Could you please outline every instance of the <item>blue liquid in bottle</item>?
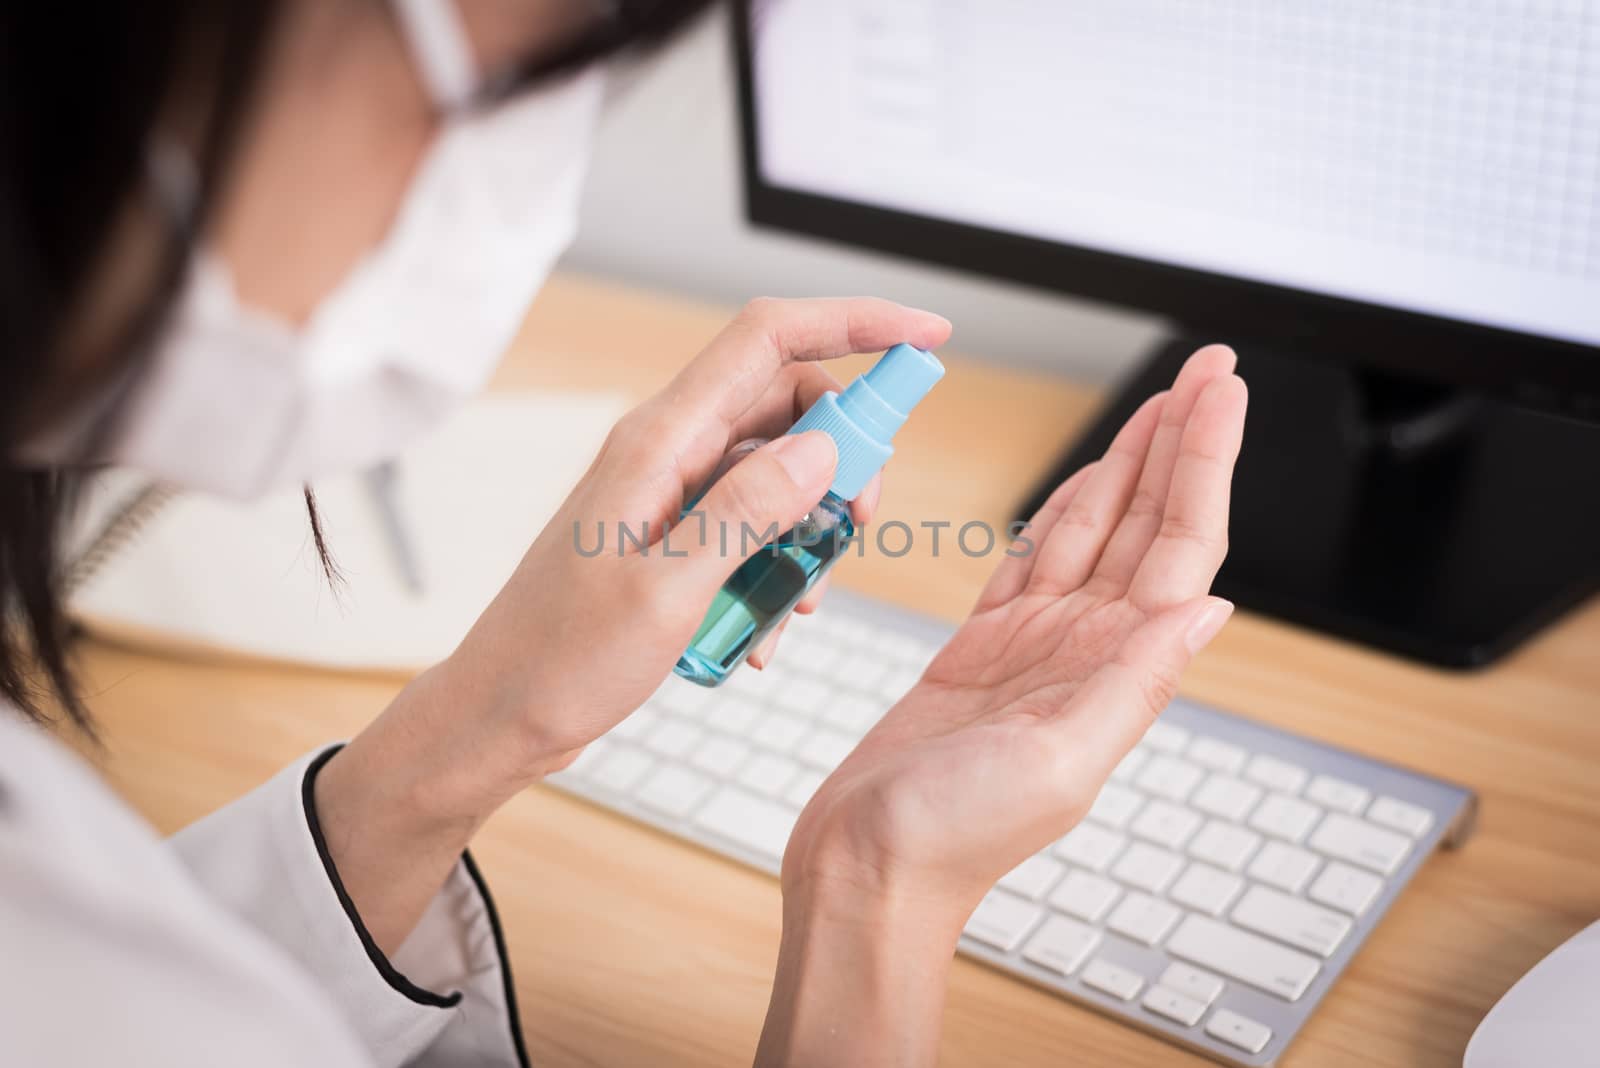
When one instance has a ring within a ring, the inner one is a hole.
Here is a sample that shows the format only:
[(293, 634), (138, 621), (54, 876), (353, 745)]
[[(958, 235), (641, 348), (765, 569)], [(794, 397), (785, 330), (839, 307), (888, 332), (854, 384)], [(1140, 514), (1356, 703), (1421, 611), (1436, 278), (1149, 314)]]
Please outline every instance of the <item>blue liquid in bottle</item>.
[[(855, 534), (849, 505), (893, 453), (890, 441), (911, 410), (943, 376), (944, 368), (932, 354), (903, 343), (888, 350), (875, 366), (840, 393), (826, 392), (788, 432), (824, 431), (834, 439), (839, 455), (831, 490), (797, 525), (738, 565), (720, 591), (675, 668), (677, 674), (704, 686), (717, 686), (780, 624), (811, 587), (835, 564)], [(727, 458), (733, 463), (762, 442), (742, 442)]]
[(811, 587), (841, 556), (856, 531), (849, 515), (849, 503), (830, 493), (796, 525), (742, 563), (715, 596), (711, 607), (677, 665), (677, 673), (709, 687), (718, 684), (784, 620)]

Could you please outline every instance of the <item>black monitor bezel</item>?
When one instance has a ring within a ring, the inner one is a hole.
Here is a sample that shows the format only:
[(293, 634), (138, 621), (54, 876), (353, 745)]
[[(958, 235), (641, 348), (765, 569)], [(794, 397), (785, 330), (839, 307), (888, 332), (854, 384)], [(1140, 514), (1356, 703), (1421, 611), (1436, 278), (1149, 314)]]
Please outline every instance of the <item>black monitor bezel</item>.
[(809, 193), (768, 183), (760, 168), (750, 22), (753, 0), (735, 0), (732, 13), (745, 213), (752, 224), (807, 235), (1153, 313), (1179, 322), (1187, 332), (1346, 362), (1358, 366), (1494, 394), (1538, 408), (1600, 421), (1600, 348), (1534, 335), (1070, 245)]

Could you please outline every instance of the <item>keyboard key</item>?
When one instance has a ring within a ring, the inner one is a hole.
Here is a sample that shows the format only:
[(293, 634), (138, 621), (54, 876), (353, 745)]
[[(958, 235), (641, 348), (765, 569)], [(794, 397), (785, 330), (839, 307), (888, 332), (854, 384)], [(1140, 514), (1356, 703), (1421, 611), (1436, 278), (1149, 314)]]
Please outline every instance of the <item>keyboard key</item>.
[(1403, 832), (1415, 838), (1425, 833), (1433, 822), (1433, 814), (1424, 808), (1386, 796), (1380, 796), (1366, 813), (1367, 818), (1374, 823)]
[(905, 648), (897, 651), (906, 665), (923, 672), (939, 652), (942, 645), (918, 639), (907, 639)]
[(763, 716), (761, 707), (747, 700), (731, 697), (721, 701), (710, 709), (706, 717), (707, 724), (718, 730), (734, 734), (744, 734)]
[(1136, 792), (1113, 783), (1107, 783), (1102, 789), (1088, 813), (1089, 818), (1107, 826), (1119, 829), (1124, 828), (1143, 803), (1143, 798)]
[(692, 720), (702, 720), (720, 695), (716, 689), (698, 686), (673, 677), (668, 679), (652, 698), (652, 702), (664, 710), (682, 718)]
[(641, 741), (652, 729), (664, 720), (657, 710), (647, 706), (638, 710), (611, 728), (609, 736), (631, 741)]
[(1186, 755), (1191, 761), (1209, 769), (1231, 775), (1237, 775), (1244, 766), (1247, 759), (1247, 752), (1241, 747), (1210, 738), (1203, 737), (1195, 740), (1191, 745)]
[(1109, 879), (1084, 871), (1074, 869), (1069, 871), (1066, 876), (1050, 895), (1049, 902), (1053, 907), (1083, 920), (1093, 923), (1098, 922), (1121, 894), (1121, 888)]
[(889, 630), (879, 631), (877, 639), (877, 649), (889, 659), (907, 665), (924, 664), (931, 659), (937, 651), (936, 647), (908, 635)]
[(1125, 782), (1132, 781), (1149, 757), (1149, 751), (1136, 747), (1125, 755), (1114, 768), (1109, 777), (1112, 782)]
[(856, 740), (840, 733), (823, 728), (815, 731), (801, 743), (795, 754), (802, 763), (830, 772), (842, 762), (856, 746)]
[(1178, 903), (1209, 915), (1220, 915), (1245, 884), (1241, 878), (1202, 863), (1191, 864), (1168, 893), (1169, 897)]
[(814, 677), (826, 677), (825, 672), (817, 667), (811, 658), (822, 654), (830, 645), (815, 628), (814, 614), (808, 615), (795, 614), (790, 617), (782, 640), (783, 658), (793, 664), (804, 665), (805, 672)]
[(887, 704), (892, 704), (900, 700), (920, 679), (921, 670), (901, 667), (889, 670), (878, 684), (877, 691)]
[(1279, 794), (1269, 794), (1253, 812), (1248, 823), (1251, 827), (1269, 836), (1296, 843), (1301, 842), (1322, 814), (1323, 810), (1304, 800)]
[(1182, 753), (1189, 743), (1191, 735), (1188, 730), (1157, 719), (1148, 729), (1143, 739), (1144, 744), (1158, 751), (1175, 755)]
[(782, 796), (784, 801), (796, 808), (803, 808), (810, 800), (827, 776), (822, 772), (811, 769), (801, 769), (784, 790)]
[(1142, 843), (1133, 843), (1117, 862), (1111, 873), (1113, 877), (1126, 884), (1155, 893), (1160, 893), (1171, 883), (1183, 866), (1183, 859), (1177, 854)]
[(1100, 958), (1096, 958), (1085, 968), (1081, 977), (1084, 984), (1123, 1001), (1131, 1000), (1144, 985), (1144, 980), (1138, 973)]
[(1039, 930), (1028, 942), (1022, 952), (1024, 959), (1066, 975), (1073, 974), (1101, 940), (1100, 932), (1086, 924), (1060, 916), (1050, 916)]
[(1248, 873), (1251, 878), (1292, 893), (1298, 893), (1304, 886), (1320, 862), (1316, 856), (1302, 849), (1276, 841), (1269, 841), (1249, 866)]
[(1103, 872), (1122, 849), (1126, 842), (1124, 835), (1087, 823), (1081, 823), (1055, 844), (1053, 852), (1058, 856), (1095, 872)]
[(1227, 1009), (1219, 1009), (1211, 1016), (1205, 1027), (1205, 1032), (1212, 1037), (1252, 1054), (1259, 1053), (1271, 1039), (1272, 1032), (1267, 1026)]
[(821, 711), (821, 720), (828, 725), (859, 737), (874, 725), (881, 718), (887, 707), (884, 703), (855, 694), (836, 693)]
[(602, 737), (588, 744), (569, 766), (559, 774), (579, 779), (585, 778), (604, 757), (613, 745), (606, 737)]
[(1261, 843), (1261, 837), (1250, 830), (1229, 823), (1213, 820), (1208, 822), (1189, 843), (1188, 852), (1195, 857), (1232, 872), (1238, 872)]
[(1061, 863), (1043, 855), (1035, 855), (1024, 861), (999, 880), (998, 886), (1034, 901), (1040, 900), (1066, 869)]
[(979, 904), (965, 926), (964, 934), (1004, 952), (1009, 952), (1015, 948), (1043, 914), (1042, 910), (1004, 891), (991, 890)]
[(758, 746), (779, 753), (790, 753), (810, 729), (805, 721), (787, 714), (770, 710), (747, 731), (746, 737)]
[(779, 796), (800, 770), (799, 765), (786, 757), (766, 752), (757, 752), (736, 774), (735, 781), (751, 789), (772, 797)]
[(743, 741), (721, 735), (711, 735), (694, 753), (690, 761), (696, 768), (719, 777), (727, 777), (751, 754), (751, 747)]
[(1328, 816), (1317, 829), (1308, 843), (1311, 848), (1326, 856), (1355, 864), (1385, 875), (1393, 874), (1410, 850), (1412, 840), (1405, 835), (1381, 828), (1357, 818), (1335, 813)]
[(1197, 1000), (1158, 984), (1152, 987), (1146, 994), (1142, 1002), (1143, 1007), (1150, 1011), (1180, 1023), (1186, 1026), (1192, 1026), (1198, 1022), (1207, 1006)]
[(709, 795), (713, 788), (713, 781), (699, 773), (677, 765), (667, 765), (659, 768), (635, 790), (634, 796), (643, 805), (674, 818), (684, 818), (703, 800)]
[(694, 813), (693, 822), (707, 832), (723, 837), (774, 862), (780, 861), (797, 813), (773, 801), (731, 786), (722, 786)]
[(1232, 912), (1231, 919), (1237, 925), (1327, 958), (1337, 949), (1351, 929), (1351, 921), (1343, 914), (1260, 885), (1250, 888)]
[(703, 728), (681, 721), (668, 719), (660, 724), (644, 738), (645, 747), (658, 755), (671, 759), (675, 759), (683, 757), (700, 743), (707, 733)]
[(1180, 918), (1181, 911), (1166, 902), (1142, 893), (1132, 892), (1113, 910), (1106, 923), (1107, 928), (1132, 940), (1148, 946), (1155, 946)]
[(797, 651), (786, 648), (781, 655), (792, 657), (791, 662), (805, 665), (805, 670), (831, 679), (835, 668), (846, 653), (844, 649), (832, 642), (818, 638), (808, 647), (803, 645), (796, 656)]
[(751, 669), (734, 673), (726, 685), (730, 693), (751, 699), (760, 704), (769, 704), (778, 693), (787, 687), (794, 677), (781, 667), (774, 665), (762, 670)]
[(1263, 792), (1259, 787), (1235, 778), (1213, 774), (1199, 788), (1188, 801), (1192, 807), (1234, 823), (1242, 822), (1245, 816), (1261, 797)]
[(1263, 754), (1253, 757), (1246, 769), (1245, 778), (1277, 792), (1288, 794), (1298, 794), (1309, 776), (1303, 767)]
[(1202, 817), (1192, 811), (1161, 800), (1153, 800), (1134, 821), (1130, 829), (1133, 835), (1172, 849), (1177, 849), (1193, 835), (1202, 822)]
[(1175, 962), (1167, 967), (1158, 981), (1160, 985), (1196, 1000), (1208, 1007), (1219, 996), (1224, 988), (1224, 982), (1215, 976), (1183, 963)]
[(590, 780), (601, 786), (620, 792), (627, 792), (655, 766), (655, 760), (640, 750), (624, 746), (618, 746), (596, 765), (589, 776)]
[(778, 707), (805, 718), (816, 718), (832, 699), (834, 692), (832, 688), (818, 679), (791, 676), (786, 683), (772, 694), (772, 703)]
[(1166, 945), (1166, 951), (1171, 955), (1290, 1001), (1299, 1000), (1321, 969), (1321, 963), (1315, 958), (1212, 918), (1191, 914), (1183, 920)]
[(826, 622), (829, 629), (839, 641), (853, 647), (875, 642), (878, 629), (857, 618), (829, 611), (826, 615)]
[(1141, 789), (1175, 801), (1183, 802), (1200, 782), (1203, 776), (1202, 770), (1197, 766), (1172, 756), (1162, 754), (1151, 758), (1136, 778), (1136, 783)]
[(1371, 795), (1369, 791), (1355, 784), (1327, 775), (1317, 775), (1305, 791), (1307, 799), (1334, 810), (1357, 815), (1365, 808)]
[(1329, 863), (1306, 893), (1314, 901), (1336, 908), (1353, 916), (1361, 916), (1371, 904), (1383, 886), (1383, 880), (1377, 876), (1335, 861)]
[(843, 684), (864, 693), (875, 693), (877, 684), (881, 681), (885, 673), (885, 667), (881, 659), (872, 654), (862, 653), (852, 653), (843, 657), (834, 669), (834, 676)]

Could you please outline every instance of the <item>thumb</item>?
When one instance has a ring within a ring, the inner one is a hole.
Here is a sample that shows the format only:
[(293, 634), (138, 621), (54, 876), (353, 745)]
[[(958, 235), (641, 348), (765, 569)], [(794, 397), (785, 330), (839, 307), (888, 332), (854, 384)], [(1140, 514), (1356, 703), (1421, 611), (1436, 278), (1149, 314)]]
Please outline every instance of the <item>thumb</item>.
[(785, 435), (756, 450), (721, 477), (703, 497), (694, 511), (700, 513), (701, 537), (689, 539), (685, 557), (680, 561), (690, 583), (707, 596), (725, 581), (739, 562), (792, 526), (829, 492), (838, 454), (832, 437), (818, 430), (795, 435)]
[(1179, 681), (1190, 660), (1214, 638), (1233, 613), (1234, 604), (1222, 598), (1204, 597), (1171, 608), (1141, 624), (1125, 639), (1120, 649), (1087, 680), (1069, 702), (1068, 715), (1059, 718), (1072, 724), (1069, 743), (1082, 747), (1087, 739), (1104, 758), (1104, 775), (1133, 747), (1176, 694)]

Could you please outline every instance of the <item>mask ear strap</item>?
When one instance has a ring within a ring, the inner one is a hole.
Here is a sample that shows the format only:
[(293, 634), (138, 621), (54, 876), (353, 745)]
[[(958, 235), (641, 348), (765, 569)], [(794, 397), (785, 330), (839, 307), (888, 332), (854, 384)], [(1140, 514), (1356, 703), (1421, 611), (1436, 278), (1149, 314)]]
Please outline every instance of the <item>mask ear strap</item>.
[(464, 108), (477, 93), (479, 81), (476, 60), (460, 14), (453, 0), (391, 0), (402, 32), (424, 85), (435, 108), (444, 115)]

